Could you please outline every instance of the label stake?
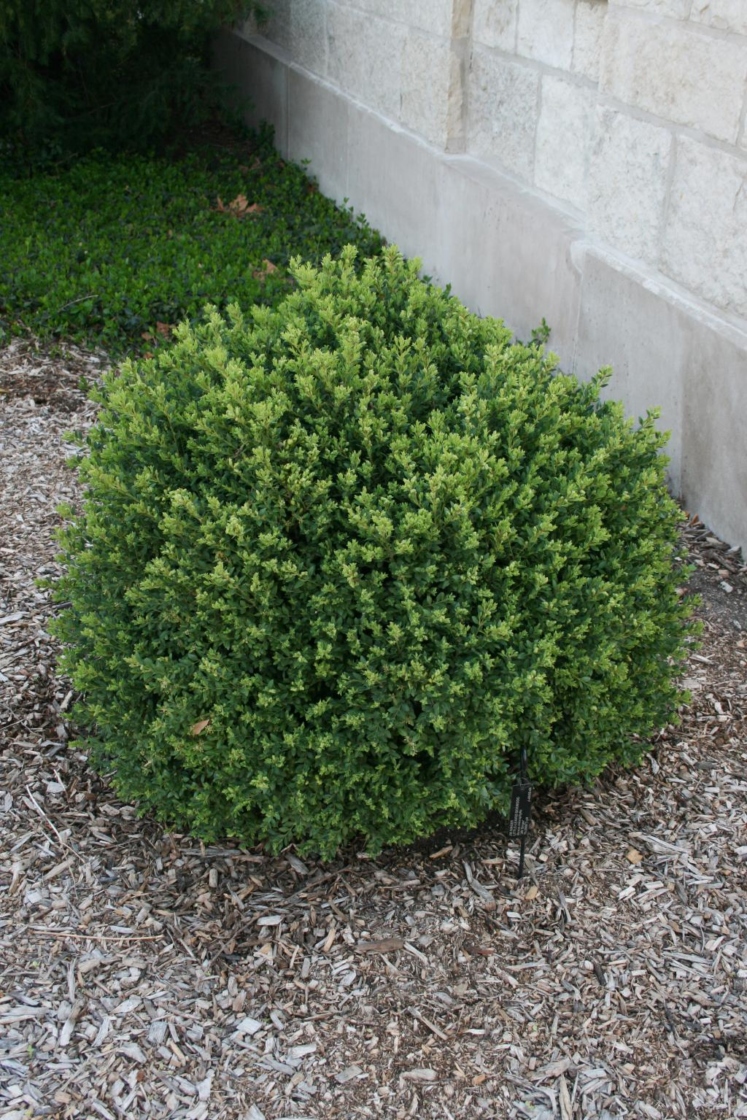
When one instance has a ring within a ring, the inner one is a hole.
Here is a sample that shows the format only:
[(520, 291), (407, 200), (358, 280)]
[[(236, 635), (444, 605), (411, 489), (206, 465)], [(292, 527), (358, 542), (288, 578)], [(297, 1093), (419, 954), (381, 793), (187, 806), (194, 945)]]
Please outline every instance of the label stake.
[(527, 754), (526, 747), (522, 746), (520, 753), (520, 770), (518, 782), (513, 785), (508, 828), (508, 835), (510, 839), (518, 839), (520, 843), (520, 852), (518, 874), (519, 879), (523, 878), (524, 871), (526, 842), (530, 824), (531, 814), (532, 787), (528, 777), (527, 768)]

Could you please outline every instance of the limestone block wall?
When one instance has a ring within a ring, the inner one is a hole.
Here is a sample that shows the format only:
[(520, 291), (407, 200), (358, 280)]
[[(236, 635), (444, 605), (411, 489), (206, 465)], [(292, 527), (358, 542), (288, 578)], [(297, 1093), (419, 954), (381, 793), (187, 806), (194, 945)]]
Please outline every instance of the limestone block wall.
[(747, 8), (744, 0), (475, 0), (467, 102), (467, 150), (509, 171), (581, 214), (588, 233), (621, 253), (645, 263), (726, 312), (742, 318), (747, 315)]
[(671, 435), (672, 484), (685, 500), (729, 540), (747, 545), (747, 0), (265, 0), (270, 19), (226, 32), (217, 46), (217, 59), (255, 100), (254, 116), (272, 121), (280, 149), (293, 159), (308, 159), (324, 190), (351, 203), (476, 310), (501, 316), (523, 338), (544, 316), (553, 328), (551, 342), (565, 367), (586, 376), (607, 363), (616, 369), (611, 391), (624, 399), (633, 416), (659, 404)]
[[(454, 51), (454, 39), (468, 24), (461, 29), (453, 0), (272, 0), (266, 5), (269, 17), (261, 26), (262, 36), (288, 51), (292, 59), (362, 103), (401, 124), (445, 151), (449, 146), (452, 129), (461, 127), (461, 106), (459, 64)], [(245, 25), (244, 33), (257, 31), (256, 20)]]
[(261, 29), (263, 36), (284, 49), (302, 66), (445, 152), (466, 152), (514, 176), (581, 216), (588, 233), (625, 255), (644, 262), (727, 313), (747, 319), (747, 0), (269, 0), (270, 19)]

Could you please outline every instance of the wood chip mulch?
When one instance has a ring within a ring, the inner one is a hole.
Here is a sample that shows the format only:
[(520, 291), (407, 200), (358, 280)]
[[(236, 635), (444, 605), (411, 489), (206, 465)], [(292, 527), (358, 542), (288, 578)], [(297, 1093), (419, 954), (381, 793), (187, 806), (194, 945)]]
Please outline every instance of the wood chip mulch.
[(73, 350), (55, 355), (15, 341), (0, 354), (0, 1116), (7, 1120), (31, 1117), (215, 1120), (397, 1118), (585, 1120), (747, 1117), (747, 765), (747, 573), (740, 556), (692, 518), (682, 540), (698, 567), (688, 589), (702, 595), (703, 643), (690, 657), (686, 683), (693, 697), (678, 726), (662, 730), (640, 771), (608, 773), (592, 788), (539, 799), (525, 879), (516, 881), (517, 854), (496, 822), (472, 834), (445, 834), (419, 846), (370, 859), (355, 850), (326, 865), (232, 847), (206, 848), (189, 836), (170, 834), (119, 801), (69, 740), (73, 692), (55, 670), (56, 647), (46, 628), (54, 607), (35, 581), (55, 574), (56, 506), (80, 497), (63, 432), (88, 426), (96, 413), (78, 386), (81, 374), (95, 382), (105, 359)]

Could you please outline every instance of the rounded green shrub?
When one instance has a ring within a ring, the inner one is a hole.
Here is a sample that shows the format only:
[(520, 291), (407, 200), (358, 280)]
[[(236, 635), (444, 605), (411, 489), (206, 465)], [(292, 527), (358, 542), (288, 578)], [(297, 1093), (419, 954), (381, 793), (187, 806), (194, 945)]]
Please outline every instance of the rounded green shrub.
[(327, 856), (346, 840), (362, 834), (371, 849), (424, 836), (442, 824), (473, 826), (492, 808), (505, 810), (519, 750), (526, 745), (532, 779), (546, 787), (589, 779), (611, 760), (636, 761), (643, 737), (669, 717), (678, 696), (673, 683), (687, 632), (673, 553), (679, 515), (665, 488), (661, 437), (650, 414), (635, 430), (618, 404), (599, 401), (603, 374), (587, 385), (561, 374), (537, 346), (514, 345), (503, 324), (471, 314), (454, 297), (426, 283), (394, 248), (360, 266), (350, 248), (318, 269), (294, 264), (298, 288), (278, 307), (209, 314), (203, 326), (180, 326), (174, 347), (109, 379), (82, 473), (88, 489), (84, 511), (65, 533), (60, 632), (100, 763), (110, 768), (120, 794), (206, 839), (228, 835), (278, 848), (292, 841)]

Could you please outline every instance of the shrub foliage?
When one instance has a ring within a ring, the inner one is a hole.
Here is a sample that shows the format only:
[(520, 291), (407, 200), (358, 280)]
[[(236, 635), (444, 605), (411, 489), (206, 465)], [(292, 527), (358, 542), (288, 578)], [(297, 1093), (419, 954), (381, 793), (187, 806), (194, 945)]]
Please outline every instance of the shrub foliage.
[(98, 146), (116, 150), (148, 147), (168, 134), (175, 126), (198, 122), (215, 103), (218, 86), (208, 67), (209, 33), (257, 5), (245, 0), (0, 0), (0, 136), (12, 144), (16, 152), (40, 156), (84, 151)]
[(532, 778), (546, 786), (589, 779), (613, 759), (635, 762), (643, 747), (635, 740), (668, 718), (677, 695), (673, 682), (686, 631), (673, 556), (678, 513), (663, 484), (662, 438), (649, 415), (635, 431), (618, 404), (600, 402), (601, 375), (588, 385), (561, 374), (537, 346), (513, 345), (502, 323), (472, 315), (456, 300), (421, 279), (393, 248), (358, 269), (353, 248), (318, 268), (294, 264), (299, 287), (278, 307), (210, 314), (203, 326), (180, 326), (175, 346), (109, 380), (82, 472), (89, 491), (84, 512), (65, 533), (60, 633), (68, 643), (67, 665), (81, 691), (100, 764), (110, 767), (120, 794), (207, 839), (228, 835), (278, 848), (294, 840), (327, 856), (349, 838), (363, 833), (371, 849), (424, 836), (442, 824), (474, 825), (492, 808), (505, 809), (520, 746), (527, 746)]

